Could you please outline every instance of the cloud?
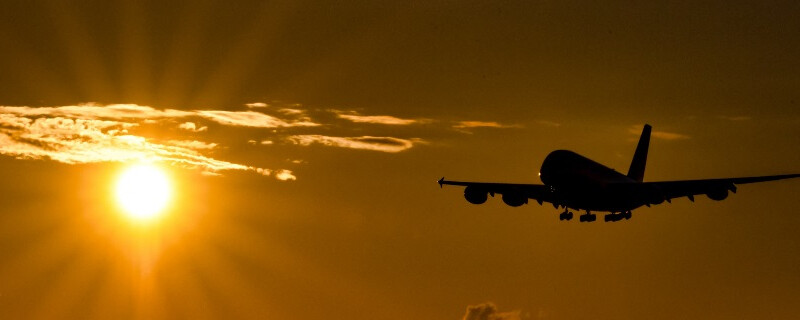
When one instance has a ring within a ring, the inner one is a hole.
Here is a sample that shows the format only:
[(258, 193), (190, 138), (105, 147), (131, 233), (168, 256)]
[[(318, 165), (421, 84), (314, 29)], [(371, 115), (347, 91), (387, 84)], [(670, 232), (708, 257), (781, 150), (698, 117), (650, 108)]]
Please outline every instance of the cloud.
[(538, 120), (535, 122), (541, 125), (553, 127), (560, 127), (561, 125), (561, 123), (545, 120)]
[(665, 140), (679, 140), (690, 139), (690, 136), (682, 134), (675, 133), (662, 131), (652, 131), (651, 135), (655, 138)]
[[(113, 120), (71, 118), (64, 115), (78, 115), (90, 117), (99, 114), (107, 114), (104, 110), (77, 108), (38, 110), (21, 106), (16, 109), (12, 107), (2, 107), (1, 111), (16, 111), (16, 113), (0, 113), (0, 154), (21, 159), (47, 159), (68, 164), (74, 164), (108, 162), (162, 162), (181, 167), (201, 170), (207, 174), (219, 174), (220, 171), (231, 170), (254, 171), (264, 175), (270, 175), (272, 170), (220, 160), (205, 156), (199, 151), (215, 148), (217, 144), (198, 141), (170, 140), (160, 143), (129, 133), (139, 123)], [(141, 110), (134, 108), (132, 114), (138, 115)], [(278, 179), (286, 180), (288, 175), (284, 174)], [(59, 116), (43, 116), (50, 112)], [(22, 116), (21, 113), (32, 116)]]
[(255, 102), (253, 103), (249, 103), (245, 104), (246, 107), (251, 108), (265, 108), (269, 106), (268, 104), (261, 102)]
[(317, 126), (320, 124), (304, 120), (294, 122), (290, 122), (262, 113), (250, 111), (230, 111), (208, 110), (199, 110), (195, 112), (197, 115), (224, 125), (260, 128), (290, 127), (301, 126), (307, 127), (312, 126)]
[(361, 115), (354, 111), (347, 111), (333, 110), (334, 114), (335, 112), (339, 118), (348, 120), (353, 122), (360, 123), (382, 124), (387, 125), (408, 125), (420, 122), (419, 120), (409, 119), (405, 119), (387, 115), (381, 115), (367, 116)]
[(520, 127), (517, 125), (507, 125), (492, 121), (460, 121), (453, 125), (453, 128), (459, 129), (476, 128), (482, 127), (489, 128), (507, 128)]
[(729, 116), (721, 115), (717, 117), (720, 119), (731, 121), (744, 121), (751, 120), (751, 117), (749, 116)]
[(305, 111), (300, 109), (292, 108), (282, 108), (276, 111), (278, 111), (278, 112), (289, 115), (298, 115), (305, 114)]
[(191, 122), (186, 122), (179, 125), (179, 128), (182, 129), (194, 132), (200, 132), (205, 131), (209, 128), (206, 126), (198, 127), (195, 123)]
[[(651, 131), (651, 137), (658, 139), (667, 140), (681, 140), (690, 139), (691, 137), (687, 135), (677, 133), (662, 131), (657, 131), (653, 130), (655, 131)], [(640, 135), (642, 130), (642, 125), (635, 125), (628, 129), (630, 134)]]
[(192, 140), (194, 141), (180, 140), (170, 140), (166, 142), (171, 145), (192, 149), (197, 150), (204, 150), (213, 149), (217, 147), (217, 143), (208, 143), (200, 141)]
[(320, 126), (306, 117), (298, 119), (283, 119), (262, 113), (253, 111), (192, 110), (188, 111), (169, 109), (160, 110), (147, 106), (141, 106), (133, 104), (115, 104), (103, 106), (92, 104), (74, 106), (45, 107), (9, 106), (0, 106), (0, 113), (21, 116), (59, 116), (71, 118), (120, 120), (143, 119), (151, 120), (160, 119), (174, 119), (192, 117), (198, 117), (213, 121), (223, 125), (262, 128), (293, 127), (307, 127)]
[(274, 172), (275, 177), (279, 180), (285, 181), (292, 180), (292, 181), (297, 180), (296, 176), (293, 175), (292, 171), (284, 169)]
[(502, 312), (498, 312), (496, 307), (492, 302), (484, 303), (472, 306), (468, 306), (465, 314), (462, 320), (521, 320), (520, 311)]
[(419, 139), (414, 139), (410, 140), (391, 137), (375, 137), (371, 136), (351, 137), (336, 137), (320, 135), (296, 135), (288, 137), (287, 140), (295, 144), (306, 146), (313, 144), (319, 144), (327, 146), (376, 151), (394, 153), (404, 151), (412, 147), (415, 142), (423, 142)]

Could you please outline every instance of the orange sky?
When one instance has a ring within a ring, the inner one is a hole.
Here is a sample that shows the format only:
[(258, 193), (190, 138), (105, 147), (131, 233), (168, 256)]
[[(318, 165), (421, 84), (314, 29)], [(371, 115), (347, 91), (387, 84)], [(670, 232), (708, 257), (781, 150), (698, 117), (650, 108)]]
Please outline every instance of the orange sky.
[[(741, 186), (738, 193), (719, 203), (703, 197), (635, 210), (630, 222), (561, 223), (553, 206), (508, 207), (496, 198), (479, 207), (466, 202), (458, 188), (438, 189), (437, 178), (538, 184), (539, 164), (552, 149), (570, 149), (623, 172), (627, 168), (643, 123), (654, 127), (645, 181), (800, 173), (800, 41), (799, 5), (792, 3), (679, 3), (657, 4), (509, 1), (412, 1), (399, 3), (315, 1), (201, 1), (4, 1), (0, 6), (0, 237), (0, 312), (5, 318), (76, 319), (273, 319), (793, 319), (800, 311), (800, 219), (797, 215), (799, 182), (791, 180)], [(175, 197), (161, 222), (136, 226), (124, 218), (112, 196), (115, 179), (127, 164), (152, 160), (167, 169), (175, 185)]]

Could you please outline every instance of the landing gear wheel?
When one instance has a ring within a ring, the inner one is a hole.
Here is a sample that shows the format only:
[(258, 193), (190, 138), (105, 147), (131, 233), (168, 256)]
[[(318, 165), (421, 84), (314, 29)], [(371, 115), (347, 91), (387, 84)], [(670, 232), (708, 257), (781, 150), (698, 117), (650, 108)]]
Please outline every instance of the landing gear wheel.
[(623, 217), (627, 220), (628, 220), (632, 217), (632, 213), (631, 211), (627, 211), (623, 213)]

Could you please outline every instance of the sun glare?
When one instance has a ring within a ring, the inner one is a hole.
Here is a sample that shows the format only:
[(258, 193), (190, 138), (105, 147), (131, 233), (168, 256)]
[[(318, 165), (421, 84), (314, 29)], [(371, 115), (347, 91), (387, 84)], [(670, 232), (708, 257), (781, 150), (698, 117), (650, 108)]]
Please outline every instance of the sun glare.
[(118, 178), (115, 190), (116, 200), (126, 214), (135, 221), (144, 222), (150, 221), (158, 217), (164, 210), (168, 203), (171, 193), (171, 185), (169, 179), (162, 169), (152, 165), (135, 165), (125, 169)]

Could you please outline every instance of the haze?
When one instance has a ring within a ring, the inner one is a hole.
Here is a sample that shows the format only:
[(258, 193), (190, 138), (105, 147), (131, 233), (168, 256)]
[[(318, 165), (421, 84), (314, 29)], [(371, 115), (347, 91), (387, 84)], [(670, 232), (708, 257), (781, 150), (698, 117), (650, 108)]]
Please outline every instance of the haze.
[[(4, 1), (0, 6), (0, 216), (0, 312), (5, 318), (116, 319), (240, 318), (245, 319), (794, 319), (800, 312), (800, 217), (796, 213), (800, 183), (792, 180), (741, 186), (738, 193), (719, 203), (702, 197), (636, 210), (634, 220), (615, 223), (559, 223), (558, 210), (535, 203), (512, 209), (495, 200), (478, 207), (465, 202), (459, 189), (439, 189), (436, 180), (443, 176), (475, 181), (538, 183), (539, 164), (552, 149), (569, 149), (625, 172), (644, 122), (654, 126), (644, 181), (765, 175), (800, 172), (800, 21), (800, 4), (791, 1), (674, 3), (491, 1), (352, 1), (198, 1)], [(126, 223), (112, 195), (114, 179), (127, 165), (144, 160), (157, 162), (169, 169), (175, 196), (162, 223), (147, 228)]]

